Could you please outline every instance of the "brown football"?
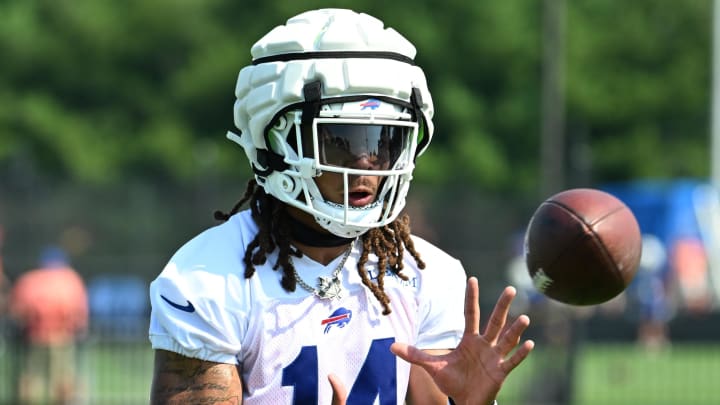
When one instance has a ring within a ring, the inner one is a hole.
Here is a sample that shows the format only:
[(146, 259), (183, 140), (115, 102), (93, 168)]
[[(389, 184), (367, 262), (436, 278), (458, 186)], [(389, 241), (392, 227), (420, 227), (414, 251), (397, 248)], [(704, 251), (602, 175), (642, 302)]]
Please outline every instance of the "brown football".
[(543, 202), (532, 216), (526, 231), (524, 245), (525, 260), (534, 285), (541, 293), (555, 300), (572, 305), (592, 305), (605, 302), (620, 294), (632, 280), (637, 270), (641, 254), (641, 234), (638, 223), (633, 213), (622, 201), (610, 194), (596, 189), (579, 188), (564, 191), (554, 195)]

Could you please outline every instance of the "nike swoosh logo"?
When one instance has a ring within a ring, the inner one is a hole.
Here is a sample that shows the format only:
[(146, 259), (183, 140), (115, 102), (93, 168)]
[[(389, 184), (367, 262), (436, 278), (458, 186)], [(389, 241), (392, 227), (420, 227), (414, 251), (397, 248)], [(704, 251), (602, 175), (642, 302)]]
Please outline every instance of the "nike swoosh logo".
[(181, 305), (170, 300), (164, 296), (160, 295), (161, 298), (173, 307), (179, 310), (186, 312), (191, 313), (195, 311), (195, 309), (193, 305), (190, 301), (186, 301), (188, 305)]

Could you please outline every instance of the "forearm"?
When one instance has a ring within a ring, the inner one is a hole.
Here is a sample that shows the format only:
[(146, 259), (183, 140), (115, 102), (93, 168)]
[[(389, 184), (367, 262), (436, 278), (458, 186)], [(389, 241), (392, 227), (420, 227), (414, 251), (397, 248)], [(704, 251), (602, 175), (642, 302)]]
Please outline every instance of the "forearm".
[[(420, 405), (437, 404), (448, 405), (448, 396), (441, 391), (427, 371), (416, 365), (411, 366), (406, 403), (406, 405)], [(427, 353), (436, 355), (445, 354), (450, 350), (426, 350)]]
[(233, 365), (210, 362), (186, 357), (172, 352), (157, 350), (155, 357), (155, 364), (150, 403), (152, 405), (176, 405), (192, 403), (234, 405), (242, 404), (242, 385), (237, 367)]

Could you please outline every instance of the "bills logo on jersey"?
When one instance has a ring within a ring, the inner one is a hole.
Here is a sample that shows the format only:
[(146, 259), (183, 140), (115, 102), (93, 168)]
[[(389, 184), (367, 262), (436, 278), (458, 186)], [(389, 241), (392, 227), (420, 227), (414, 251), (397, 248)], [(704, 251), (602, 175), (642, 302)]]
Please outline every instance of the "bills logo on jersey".
[(321, 321), (321, 325), (325, 325), (324, 333), (327, 334), (331, 327), (335, 325), (339, 328), (345, 327), (350, 321), (352, 317), (352, 311), (347, 309), (343, 307), (336, 310), (327, 318)]
[(380, 105), (380, 101), (375, 99), (369, 99), (359, 105), (363, 108), (361, 109), (364, 110), (368, 108), (372, 110), (373, 110), (377, 109)]

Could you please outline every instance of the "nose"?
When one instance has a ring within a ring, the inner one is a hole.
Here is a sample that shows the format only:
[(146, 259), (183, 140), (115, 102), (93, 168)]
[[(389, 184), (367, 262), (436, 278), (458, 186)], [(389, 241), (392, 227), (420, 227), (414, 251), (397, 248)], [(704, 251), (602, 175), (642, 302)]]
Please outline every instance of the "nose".
[(358, 156), (354, 158), (350, 165), (351, 168), (363, 170), (379, 170), (379, 161), (377, 156), (371, 156), (366, 153), (362, 153), (364, 154)]

